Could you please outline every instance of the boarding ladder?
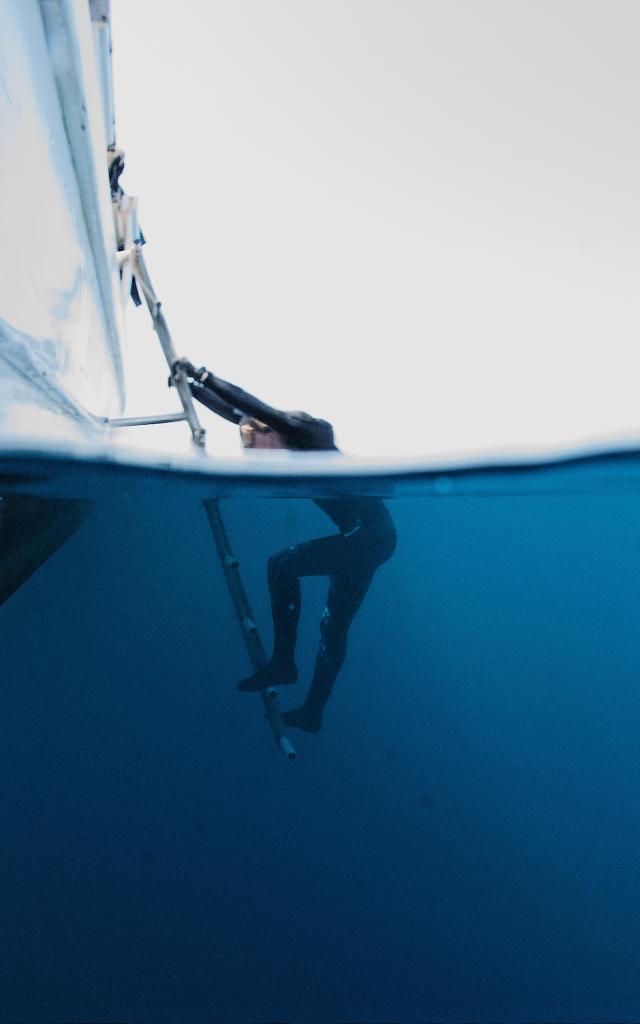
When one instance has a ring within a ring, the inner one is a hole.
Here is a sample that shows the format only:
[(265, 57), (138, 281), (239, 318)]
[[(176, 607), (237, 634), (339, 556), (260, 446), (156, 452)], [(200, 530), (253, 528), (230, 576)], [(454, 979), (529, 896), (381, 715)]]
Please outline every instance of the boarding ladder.
[[(193, 445), (201, 452), (205, 447), (205, 432), (199, 421), (185, 371), (179, 362), (161, 305), (156, 296), (144, 261), (141, 244), (134, 242), (118, 254), (120, 266), (127, 264), (146, 303), (153, 325), (172, 375), (172, 380), (182, 405), (182, 413), (111, 420), (110, 426), (123, 427), (174, 422), (184, 420), (190, 428)], [(254, 670), (258, 672), (266, 666), (267, 658), (241, 577), (239, 560), (232, 553), (218, 499), (204, 499), (202, 503), (211, 528), (217, 552), (248, 654)], [(267, 720), (278, 748), (290, 759), (296, 758), (296, 751), (284, 733), (283, 723), (278, 704), (277, 691), (273, 686), (260, 691)]]

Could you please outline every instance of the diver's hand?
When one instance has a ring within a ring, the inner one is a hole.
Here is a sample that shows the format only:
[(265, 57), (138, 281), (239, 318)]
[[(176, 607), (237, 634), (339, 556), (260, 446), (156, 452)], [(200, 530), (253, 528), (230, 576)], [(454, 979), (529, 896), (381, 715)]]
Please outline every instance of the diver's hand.
[(172, 366), (172, 371), (174, 375), (178, 371), (184, 371), (188, 377), (194, 378), (198, 372), (192, 363), (187, 358), (183, 357), (175, 361)]
[(168, 382), (169, 387), (173, 386), (177, 381), (179, 373), (184, 373), (188, 378), (200, 381), (207, 372), (205, 366), (197, 369), (194, 366), (189, 360), (183, 357), (178, 359), (172, 364), (170, 376)]

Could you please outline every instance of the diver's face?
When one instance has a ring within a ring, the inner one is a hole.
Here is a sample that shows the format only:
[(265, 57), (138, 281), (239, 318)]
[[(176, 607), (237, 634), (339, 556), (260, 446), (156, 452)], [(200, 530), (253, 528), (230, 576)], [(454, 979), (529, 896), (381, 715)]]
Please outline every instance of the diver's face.
[(242, 444), (245, 449), (260, 450), (282, 450), (287, 448), (283, 435), (257, 420), (253, 420), (241, 424), (240, 429)]

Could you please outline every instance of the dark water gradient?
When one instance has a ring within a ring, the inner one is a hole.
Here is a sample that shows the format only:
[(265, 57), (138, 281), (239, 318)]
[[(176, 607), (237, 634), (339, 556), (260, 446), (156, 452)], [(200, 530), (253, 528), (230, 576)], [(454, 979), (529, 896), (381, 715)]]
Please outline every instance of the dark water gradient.
[[(257, 695), (236, 694), (233, 683), (250, 669), (201, 506), (189, 497), (146, 500), (105, 494), (90, 519), (0, 609), (0, 815), (0, 1021), (276, 1022), (365, 1021), (620, 1021), (640, 1018), (640, 643), (640, 495), (611, 483), (610, 492), (428, 497), (401, 493), (388, 503), (400, 534), (396, 556), (381, 568), (351, 631), (349, 653), (319, 736), (291, 733), (300, 757), (292, 764), (275, 750)], [(331, 531), (331, 524), (308, 500), (249, 498), (224, 500), (222, 508), (267, 647), (271, 636), (265, 569), (267, 556), (285, 545)], [(311, 671), (326, 583), (304, 580), (298, 686), (282, 691), (282, 707), (299, 702)]]

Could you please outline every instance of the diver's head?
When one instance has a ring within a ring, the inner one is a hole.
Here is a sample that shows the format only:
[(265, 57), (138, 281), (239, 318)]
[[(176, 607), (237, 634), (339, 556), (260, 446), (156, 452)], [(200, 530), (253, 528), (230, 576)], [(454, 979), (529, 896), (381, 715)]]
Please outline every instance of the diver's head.
[(306, 423), (312, 426), (308, 433), (308, 441), (302, 446), (296, 446), (299, 450), (312, 451), (337, 451), (334, 435), (333, 427), (328, 421), (314, 417), (303, 411), (297, 410), (290, 413), (289, 415), (302, 423)]
[(242, 444), (244, 449), (260, 450), (260, 449), (282, 450), (290, 448), (284, 435), (258, 420), (252, 417), (244, 416), (239, 425)]
[[(332, 427), (330, 423), (316, 418), (303, 411), (294, 411), (287, 414), (292, 423), (291, 433), (284, 433), (276, 430), (253, 417), (243, 416), (239, 424), (243, 448), (248, 449), (264, 449), (298, 451), (337, 451)], [(309, 424), (309, 429), (304, 431), (299, 428), (304, 424)]]

